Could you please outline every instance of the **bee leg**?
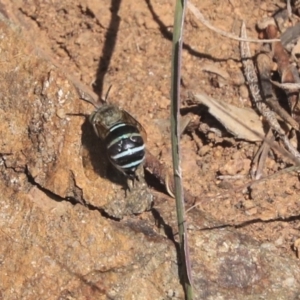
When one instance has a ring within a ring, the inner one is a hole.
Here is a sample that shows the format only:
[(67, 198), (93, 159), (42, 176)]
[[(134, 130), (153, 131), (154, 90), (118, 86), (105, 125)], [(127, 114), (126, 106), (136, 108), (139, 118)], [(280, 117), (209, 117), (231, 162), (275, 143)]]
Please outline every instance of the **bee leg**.
[(130, 178), (127, 178), (127, 185), (129, 192), (133, 190), (132, 189), (134, 188), (134, 179)]
[(142, 184), (144, 175), (144, 170), (143, 166), (139, 166), (135, 173), (135, 176), (127, 178), (127, 185), (129, 192), (133, 190), (133, 189), (138, 187), (141, 182)]
[(137, 186), (139, 183), (143, 183), (144, 181), (144, 169), (143, 165), (140, 165), (137, 169), (135, 173), (135, 177), (134, 181), (137, 182)]
[(135, 183), (140, 181), (138, 177), (136, 175), (135, 177), (127, 178), (127, 186), (129, 191), (131, 191), (139, 185)]

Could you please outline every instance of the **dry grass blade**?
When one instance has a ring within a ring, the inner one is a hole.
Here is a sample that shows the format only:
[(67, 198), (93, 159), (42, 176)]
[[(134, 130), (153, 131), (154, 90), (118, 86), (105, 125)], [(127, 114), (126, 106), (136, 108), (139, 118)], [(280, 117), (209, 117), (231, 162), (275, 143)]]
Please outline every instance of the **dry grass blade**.
[(299, 90), (300, 90), (300, 83), (291, 83), (287, 82), (285, 83), (281, 83), (274, 81), (270, 80), (271, 83), (276, 86), (284, 90), (290, 91)]
[(287, 0), (287, 10), (289, 18), (291, 18), (292, 14), (291, 1), (289, 0)]
[(294, 128), (294, 129), (299, 131), (299, 129), (300, 127), (298, 122), (294, 119), (293, 119), (291, 115), (289, 115), (287, 111), (282, 108), (277, 100), (273, 98), (269, 98), (265, 100), (267, 101), (266, 102), (271, 109), (287, 123)]
[(204, 25), (213, 31), (221, 35), (231, 39), (239, 41), (243, 41), (257, 43), (271, 43), (277, 41), (281, 41), (278, 39), (249, 39), (246, 37), (239, 37), (235, 35), (224, 31), (214, 27), (207, 21), (203, 15), (191, 2), (192, 1), (188, 1), (187, 4), (188, 9), (192, 12), (197, 19)]

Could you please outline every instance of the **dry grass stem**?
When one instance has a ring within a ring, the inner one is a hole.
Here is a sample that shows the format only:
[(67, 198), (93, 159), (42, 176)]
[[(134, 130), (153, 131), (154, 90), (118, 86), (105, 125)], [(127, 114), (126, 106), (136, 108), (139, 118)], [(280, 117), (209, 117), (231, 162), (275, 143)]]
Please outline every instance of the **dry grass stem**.
[(234, 40), (247, 42), (258, 43), (270, 43), (278, 41), (280, 41), (280, 39), (250, 39), (242, 37), (239, 37), (235, 35), (216, 28), (208, 22), (202, 14), (191, 2), (192, 1), (188, 1), (187, 4), (188, 9), (192, 12), (197, 19), (204, 25), (215, 32), (223, 36)]
[(284, 83), (280, 83), (275, 81), (270, 80), (271, 83), (276, 86), (284, 90), (291, 91), (300, 90), (300, 83), (292, 83), (288, 82)]

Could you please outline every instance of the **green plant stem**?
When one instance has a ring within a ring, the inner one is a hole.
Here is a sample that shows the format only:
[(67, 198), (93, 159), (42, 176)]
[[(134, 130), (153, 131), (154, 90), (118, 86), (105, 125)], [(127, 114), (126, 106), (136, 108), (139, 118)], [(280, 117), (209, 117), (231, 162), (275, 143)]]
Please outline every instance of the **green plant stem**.
[(184, 285), (186, 295), (186, 299), (190, 300), (193, 299), (192, 281), (188, 246), (187, 239), (187, 234), (185, 221), (184, 202), (183, 190), (180, 163), (180, 124), (179, 120), (180, 116), (180, 78), (181, 58), (182, 46), (183, 26), (186, 3), (186, 0), (177, 0), (176, 4), (174, 22), (173, 43), (172, 62), (171, 100), (171, 131), (172, 153), (174, 178), (177, 215), (178, 225), (179, 231), (180, 247)]

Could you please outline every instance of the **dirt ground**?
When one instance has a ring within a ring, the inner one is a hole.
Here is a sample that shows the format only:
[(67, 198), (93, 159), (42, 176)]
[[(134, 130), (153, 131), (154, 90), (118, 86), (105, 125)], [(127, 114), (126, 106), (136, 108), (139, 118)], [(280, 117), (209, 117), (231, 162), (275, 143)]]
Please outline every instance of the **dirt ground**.
[[(147, 1), (70, 0), (56, 1), (10, 1), (2, 0), (1, 4), (16, 18), (12, 21), (17, 22), (28, 29), (28, 37), (58, 63), (64, 72), (78, 78), (99, 95), (104, 95), (112, 84), (108, 101), (127, 110), (143, 125), (147, 133), (147, 149), (162, 162), (171, 167), (171, 158), (169, 132), (170, 97), (171, 43), (174, 5), (174, 1), (161, 0)], [(225, 128), (202, 107), (191, 105), (188, 99), (188, 92), (203, 92), (216, 99), (241, 107), (252, 107), (250, 96), (242, 71), (239, 42), (219, 35), (205, 27), (188, 9), (185, 22), (184, 45), (182, 67), (182, 115), (189, 116), (192, 120), (182, 136), (182, 167), (185, 190), (197, 199), (197, 208), (219, 222), (220, 226), (230, 226), (262, 243), (275, 243), (279, 255), (297, 258), (297, 241), (300, 237), (299, 200), (300, 181), (295, 172), (286, 173), (262, 182), (247, 189), (237, 189), (251, 180), (249, 174), (252, 160), (260, 144), (235, 138), (226, 132)], [(212, 24), (219, 29), (239, 35), (242, 20), (246, 22), (248, 37), (257, 38), (256, 23), (264, 17), (271, 15), (281, 7), (285, 7), (284, 1), (234, 0), (229, 1), (217, 0), (196, 0), (192, 2)], [(267, 157), (264, 175), (271, 175), (286, 167), (291, 166), (291, 162), (283, 156), (271, 151)], [(229, 74), (227, 79), (206, 70), (213, 67)], [(233, 180), (217, 178), (220, 175), (243, 175)], [(149, 181), (154, 193), (158, 186), (152, 177)], [(259, 49), (260, 45), (253, 43), (251, 49), (253, 54)], [(161, 193), (162, 188), (154, 194), (163, 199), (169, 197)], [(88, 114), (94, 108), (87, 104), (83, 104)], [(218, 131), (224, 133), (220, 137)]]

